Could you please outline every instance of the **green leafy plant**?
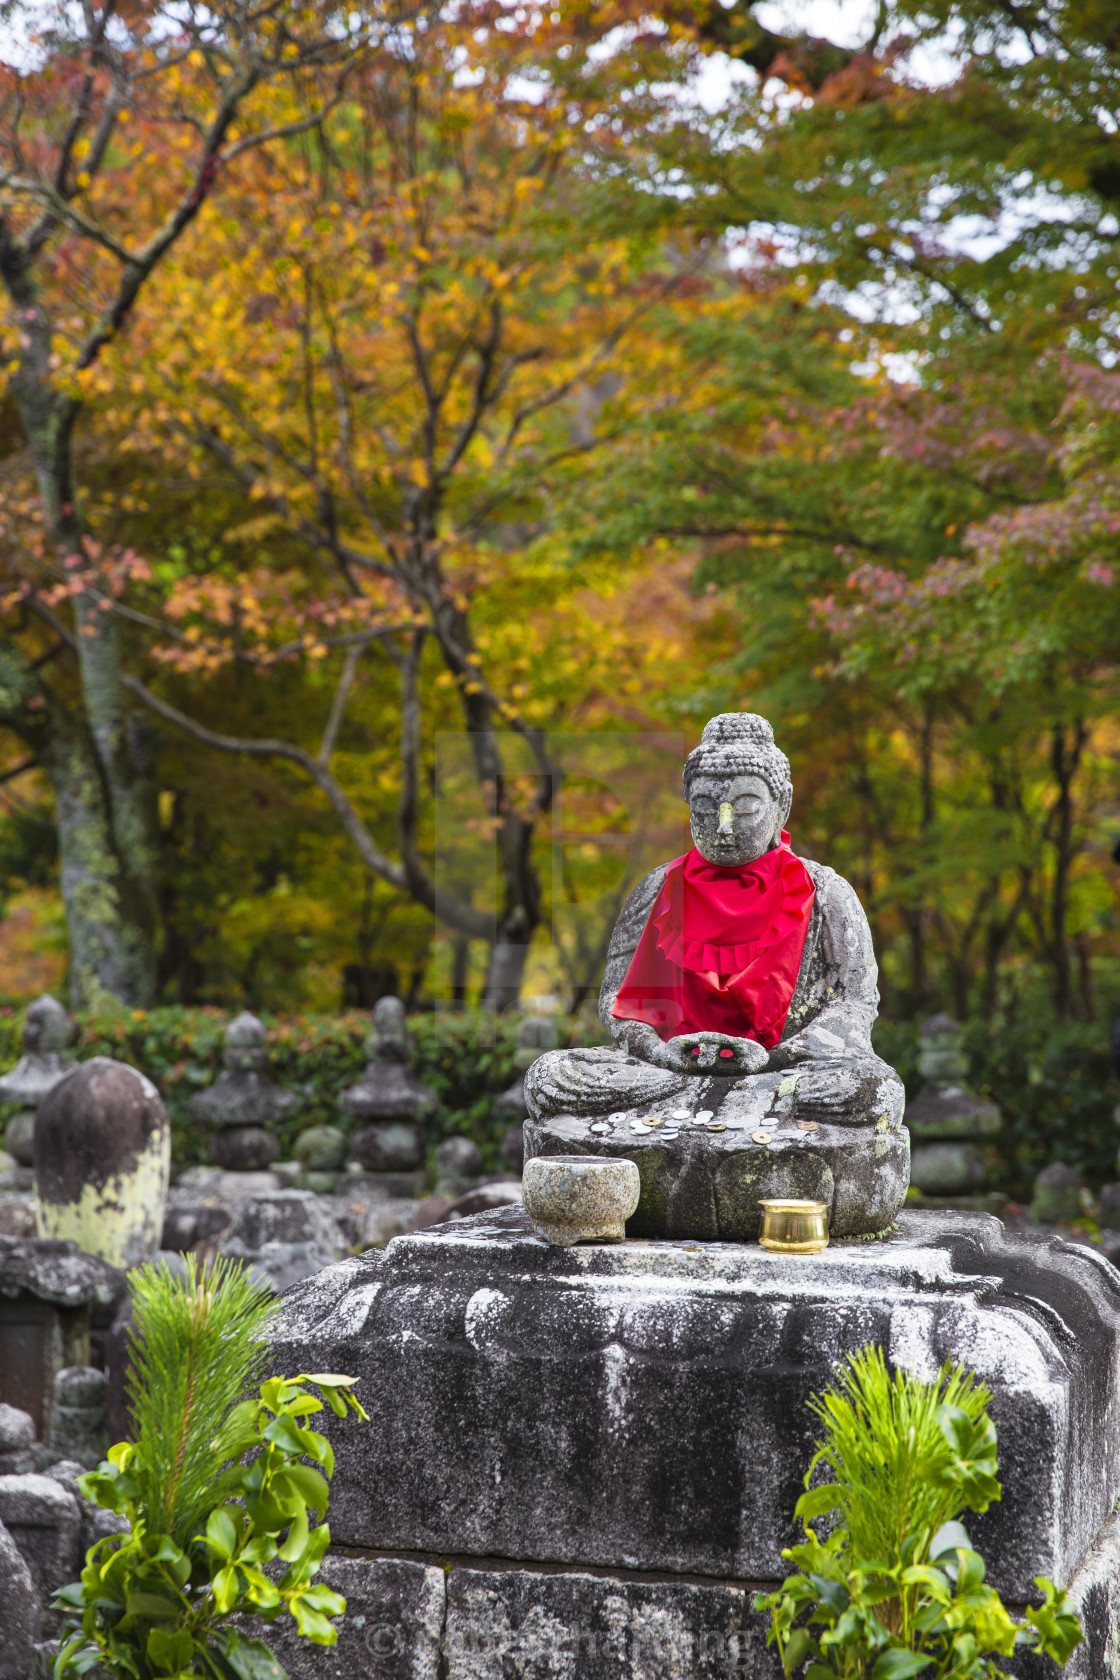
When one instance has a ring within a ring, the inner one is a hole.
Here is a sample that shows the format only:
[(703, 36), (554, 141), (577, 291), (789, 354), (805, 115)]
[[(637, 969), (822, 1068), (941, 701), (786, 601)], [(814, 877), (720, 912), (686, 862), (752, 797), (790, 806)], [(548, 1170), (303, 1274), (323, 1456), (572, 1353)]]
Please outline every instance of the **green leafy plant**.
[[(805, 1477), (806, 1490), (795, 1508), (806, 1540), (781, 1554), (797, 1567), (776, 1592), (755, 1597), (755, 1610), (770, 1613), (769, 1643), (776, 1645), (786, 1677), (803, 1673), (806, 1680), (904, 1680), (922, 1674), (929, 1680), (991, 1680), (1007, 1671), (997, 1664), (1022, 1648), (1038, 1649), (1063, 1666), (1083, 1635), (1063, 1592), (1044, 1576), (1035, 1579), (1043, 1603), (1017, 1624), (985, 1579), (985, 1566), (959, 1519), (965, 1509), (981, 1513), (1000, 1498), (996, 1432), (987, 1411), (991, 1393), (965, 1369), (946, 1365), (932, 1382), (887, 1369), (881, 1350), (871, 1345), (850, 1356), (835, 1385), (809, 1402), (825, 1430)], [(822, 1541), (811, 1524), (827, 1514), (836, 1525)], [(811, 1486), (819, 1469), (833, 1479)]]
[(266, 1379), (254, 1398), (240, 1398), (260, 1374), (275, 1300), (232, 1264), (219, 1261), (208, 1273), (190, 1255), (182, 1278), (157, 1265), (140, 1269), (133, 1282), (134, 1311), (129, 1392), (135, 1440), (114, 1445), (105, 1462), (78, 1482), (86, 1498), (127, 1519), (128, 1531), (104, 1537), (89, 1549), (80, 1581), (60, 1590), (53, 1601), (67, 1616), (54, 1669), (55, 1680), (68, 1680), (98, 1667), (130, 1680), (173, 1680), (190, 1675), (215, 1680), (283, 1680), (284, 1671), (265, 1644), (231, 1623), (231, 1618), (249, 1613), (269, 1622), (288, 1611), (301, 1634), (316, 1644), (333, 1645), (338, 1633), (328, 1618), (345, 1612), (345, 1600), (315, 1579), (331, 1536), (325, 1519), (334, 1460), (331, 1444), (306, 1424), (326, 1404), (341, 1418), (351, 1409), (364, 1418), (349, 1376), (318, 1373)]

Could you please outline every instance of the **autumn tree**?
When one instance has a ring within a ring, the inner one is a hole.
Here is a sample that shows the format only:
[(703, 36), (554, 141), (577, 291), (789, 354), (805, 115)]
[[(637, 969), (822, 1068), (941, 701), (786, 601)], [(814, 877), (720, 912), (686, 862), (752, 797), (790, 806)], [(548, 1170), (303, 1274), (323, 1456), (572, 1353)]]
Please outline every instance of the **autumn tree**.
[[(532, 847), (537, 818), (550, 807), (556, 770), (513, 661), (494, 658), (545, 572), (564, 577), (558, 510), (586, 460), (630, 422), (632, 397), (619, 373), (660, 302), (703, 260), (667, 244), (673, 201), (634, 192), (621, 164), (661, 115), (653, 79), (687, 70), (688, 43), (657, 35), (619, 55), (602, 44), (627, 13), (593, 14), (578, 6), (544, 16), (489, 4), (425, 12), (349, 77), (346, 98), (307, 136), (260, 149), (216, 189), (189, 247), (183, 244), (156, 282), (157, 307), (86, 386), (129, 447), (162, 454), (172, 470), (244, 495), (256, 513), (232, 527), (225, 565), (185, 570), (162, 591), (139, 568), (113, 613), (144, 612), (165, 627), (152, 643), (166, 669), (186, 678), (240, 661), (264, 671), (281, 658), (330, 663), (338, 681), (315, 740), (238, 737), (201, 722), (195, 707), (130, 674), (124, 682), (159, 716), (224, 752), (288, 761), (320, 789), (371, 871), (493, 951), (486, 1001), (497, 1008), (515, 999), (542, 902)], [(501, 896), (496, 908), (440, 885), (425, 857), (431, 821), (424, 725), (449, 724), (448, 698), (470, 740), (477, 782), (501, 860)], [(355, 680), (369, 657), (388, 661), (399, 677), (400, 796), (392, 848), (377, 840), (333, 764)], [(285, 569), (249, 560), (280, 535), (300, 556)], [(506, 769), (501, 734), (519, 736), (529, 757), (515, 775)], [(487, 627), (487, 599), (501, 591), (514, 623)]]
[(284, 3), (117, 7), (105, 5), (10, 8), (5, 15), (15, 43), (0, 73), (0, 271), (4, 300), (4, 355), (9, 395), (35, 476), (36, 498), (18, 495), (19, 463), (12, 465), (5, 524), (15, 559), (8, 600), (17, 615), (0, 652), (4, 671), (2, 720), (47, 771), (54, 791), (71, 949), (72, 994), (78, 1004), (104, 997), (143, 1003), (153, 998), (157, 882), (151, 806), (136, 718), (125, 709), (120, 620), (104, 608), (104, 591), (68, 586), (96, 550), (76, 465), (85, 380), (136, 313), (142, 295), (225, 174), (268, 139), (314, 126), (338, 96), (361, 43), (378, 22), (352, 13), (333, 15)]

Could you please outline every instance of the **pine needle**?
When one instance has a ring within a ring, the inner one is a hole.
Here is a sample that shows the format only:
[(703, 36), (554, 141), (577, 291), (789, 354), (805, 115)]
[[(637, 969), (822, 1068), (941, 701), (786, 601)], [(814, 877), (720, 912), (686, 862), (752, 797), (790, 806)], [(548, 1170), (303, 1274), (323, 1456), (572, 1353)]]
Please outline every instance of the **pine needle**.
[(842, 1519), (855, 1555), (892, 1566), (900, 1561), (905, 1539), (925, 1529), (932, 1533), (961, 1514), (956, 1493), (929, 1484), (917, 1471), (950, 1454), (936, 1416), (943, 1405), (957, 1406), (976, 1422), (992, 1400), (991, 1392), (965, 1369), (944, 1365), (934, 1382), (925, 1382), (902, 1370), (890, 1375), (881, 1348), (872, 1344), (849, 1356), (835, 1386), (808, 1402), (827, 1429), (810, 1468), (826, 1465), (840, 1491)]
[(267, 1331), (277, 1303), (267, 1289), (250, 1281), (238, 1262), (219, 1260), (206, 1272), (195, 1255), (187, 1255), (187, 1276), (177, 1278), (163, 1265), (146, 1265), (132, 1275), (133, 1310), (127, 1395), (132, 1418), (135, 1453), (130, 1469), (141, 1487), (141, 1504), (148, 1530), (170, 1534), (184, 1550), (198, 1532), (212, 1501), (211, 1486), (218, 1469), (211, 1445), (231, 1407), (243, 1399), (264, 1365), (267, 1352)]

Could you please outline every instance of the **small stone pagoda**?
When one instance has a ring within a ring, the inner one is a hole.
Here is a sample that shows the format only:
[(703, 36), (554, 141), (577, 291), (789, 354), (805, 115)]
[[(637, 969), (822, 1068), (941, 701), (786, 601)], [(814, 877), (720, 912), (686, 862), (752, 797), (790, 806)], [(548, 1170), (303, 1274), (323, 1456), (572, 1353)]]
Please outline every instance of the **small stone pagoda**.
[(0, 1102), (20, 1104), (19, 1111), (7, 1122), (3, 1146), (17, 1163), (17, 1174), (26, 1177), (28, 1189), (32, 1182), (34, 1121), (40, 1102), (73, 1068), (75, 1059), (67, 1052), (75, 1036), (75, 1024), (63, 1006), (46, 993), (29, 1005), (22, 1034), (23, 1054), (19, 1061), (0, 1081)]
[(423, 1163), (427, 1147), (427, 1131), (422, 1118), (436, 1102), (435, 1094), (418, 1080), (409, 1068), (410, 1049), (404, 1005), (398, 997), (383, 997), (373, 1008), (371, 1033), (366, 1046), (370, 1060), (359, 1082), (339, 1095), (339, 1108), (343, 1116), (359, 1123), (350, 1143), (353, 1159), (363, 1171), (377, 1175), (413, 1174)]
[(961, 1024), (946, 1014), (936, 1014), (920, 1028), (919, 1070), (925, 1082), (917, 1099), (907, 1106), (906, 1120), (912, 1141), (910, 1177), (912, 1187), (925, 1197), (941, 1199), (979, 1196), (984, 1190), (986, 1172), (982, 1141), (999, 1130), (1001, 1119), (997, 1106), (973, 1094), (967, 1082), (968, 1071)]
[(227, 1171), (259, 1171), (269, 1167), (279, 1154), (279, 1143), (267, 1126), (290, 1116), (300, 1100), (295, 1094), (279, 1089), (268, 1076), (264, 1026), (258, 1018), (245, 1010), (227, 1025), (225, 1034), (224, 1071), (210, 1088), (191, 1099), (190, 1112), (194, 1118), (216, 1129), (210, 1153), (215, 1164)]

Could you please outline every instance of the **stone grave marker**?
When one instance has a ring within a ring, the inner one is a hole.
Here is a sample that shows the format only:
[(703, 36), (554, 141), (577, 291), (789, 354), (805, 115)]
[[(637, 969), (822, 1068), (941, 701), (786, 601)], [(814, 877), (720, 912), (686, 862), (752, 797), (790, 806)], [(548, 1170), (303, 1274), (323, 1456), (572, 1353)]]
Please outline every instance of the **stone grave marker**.
[(289, 1117), (298, 1105), (298, 1095), (278, 1088), (269, 1076), (264, 1026), (258, 1018), (245, 1010), (226, 1026), (223, 1058), (225, 1070), (210, 1088), (191, 1098), (190, 1111), (194, 1118), (212, 1127), (215, 1135), (210, 1152), (215, 1165), (229, 1172), (261, 1171), (271, 1166), (280, 1152), (274, 1133), (267, 1129), (271, 1123)]
[(40, 1106), (35, 1122), (34, 1145), (38, 1230), (42, 1237), (73, 1240), (84, 1253), (100, 1257), (115, 1267), (128, 1267), (148, 1259), (158, 1250), (170, 1175), (171, 1133), (164, 1105), (154, 1085), (140, 1071), (111, 1058), (97, 1057), (78, 1065), (47, 1094)]
[(419, 1188), (418, 1169), (422, 1166), (427, 1148), (427, 1132), (422, 1118), (437, 1098), (410, 1070), (410, 1049), (404, 1005), (397, 997), (380, 998), (372, 1013), (372, 1030), (366, 1046), (370, 1059), (359, 1082), (339, 1095), (339, 1109), (343, 1116), (357, 1123), (351, 1142), (352, 1156), (359, 1170), (378, 1179), (387, 1192), (414, 1196)]
[(44, 994), (28, 1007), (22, 1034), (23, 1054), (14, 1067), (0, 1079), (0, 1102), (20, 1104), (20, 1110), (7, 1122), (3, 1146), (18, 1164), (8, 1189), (31, 1188), (33, 1183), (33, 1132), (36, 1112), (43, 1097), (71, 1071), (75, 1063), (68, 1050), (75, 1034), (74, 1022), (65, 1009), (50, 994)]

